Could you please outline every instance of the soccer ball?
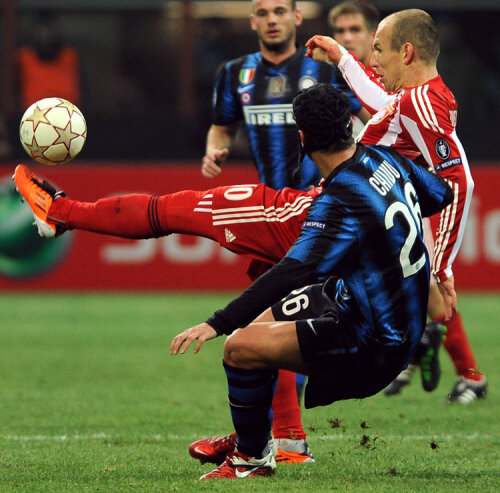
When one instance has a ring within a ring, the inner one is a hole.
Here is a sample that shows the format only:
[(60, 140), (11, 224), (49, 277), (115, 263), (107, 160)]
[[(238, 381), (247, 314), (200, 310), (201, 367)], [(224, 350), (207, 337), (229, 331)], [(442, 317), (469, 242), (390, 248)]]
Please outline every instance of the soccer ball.
[(20, 126), (20, 139), (23, 147), (30, 157), (40, 163), (48, 165), (58, 165), (66, 163), (79, 154), (86, 140), (87, 128), (83, 114), (75, 105), (68, 101), (57, 97), (50, 97), (35, 102), (27, 109), (21, 119)]

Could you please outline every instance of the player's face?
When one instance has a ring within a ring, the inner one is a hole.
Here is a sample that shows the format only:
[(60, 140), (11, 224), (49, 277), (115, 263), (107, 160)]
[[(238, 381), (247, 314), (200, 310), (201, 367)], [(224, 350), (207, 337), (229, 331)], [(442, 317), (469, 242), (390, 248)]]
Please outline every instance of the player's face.
[(391, 42), (393, 26), (393, 22), (386, 22), (384, 19), (380, 24), (375, 35), (371, 65), (381, 77), (380, 80), (383, 84), (386, 90), (390, 92), (399, 92), (405, 87), (404, 80), (404, 70), (405, 66), (401, 55), (401, 51), (396, 51), (391, 48)]
[(365, 64), (369, 64), (371, 55), (372, 47), (375, 31), (368, 28), (362, 14), (343, 14), (336, 17), (333, 33), (334, 39), (347, 49), (353, 53)]
[(297, 26), (301, 24), (302, 20), (300, 11), (292, 9), (290, 0), (254, 0), (254, 11), (251, 17), (251, 28), (256, 31), (261, 43), (266, 50), (277, 52), (282, 52), (295, 43)]

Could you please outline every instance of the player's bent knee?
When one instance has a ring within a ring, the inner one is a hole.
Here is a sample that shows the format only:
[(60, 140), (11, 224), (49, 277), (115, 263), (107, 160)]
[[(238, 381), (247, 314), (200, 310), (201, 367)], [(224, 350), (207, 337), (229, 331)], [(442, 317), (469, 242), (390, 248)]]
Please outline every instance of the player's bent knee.
[(240, 332), (240, 328), (226, 338), (224, 345), (224, 361), (228, 364), (232, 366), (239, 366), (238, 363), (240, 359), (238, 356), (239, 347), (238, 346), (238, 332)]
[(253, 351), (249, 351), (245, 344), (246, 339), (241, 329), (238, 329), (229, 336), (227, 338), (224, 344), (224, 360), (228, 365), (241, 368), (250, 369), (255, 368), (255, 359), (251, 356)]

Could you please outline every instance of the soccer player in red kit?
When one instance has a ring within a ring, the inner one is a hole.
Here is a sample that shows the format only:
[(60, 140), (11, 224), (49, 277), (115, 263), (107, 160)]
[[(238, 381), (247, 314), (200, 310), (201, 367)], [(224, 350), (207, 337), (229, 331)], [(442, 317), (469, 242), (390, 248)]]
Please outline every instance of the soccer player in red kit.
[(391, 146), (410, 159), (432, 169), (446, 179), (453, 189), (455, 198), (452, 204), (432, 219), (435, 243), (432, 268), (436, 284), (432, 287), (429, 305), (429, 317), (447, 326), (447, 337), (444, 344), (452, 359), (459, 378), (449, 397), (449, 401), (465, 404), (486, 395), (486, 378), (479, 371), (465, 332), (460, 314), (456, 309), (456, 297), (452, 265), (462, 240), (473, 189), (473, 182), (464, 150), (456, 134), (457, 104), (453, 95), (444, 83), (437, 71), (436, 62), (439, 52), (438, 34), (432, 18), (422, 10), (410, 9), (391, 14), (380, 23), (376, 33), (371, 64), (377, 73), (378, 79), (332, 38), (315, 36), (307, 42), (308, 55), (317, 60), (338, 65), (346, 80), (363, 104), (373, 115), (358, 140), (367, 145), (377, 144)]

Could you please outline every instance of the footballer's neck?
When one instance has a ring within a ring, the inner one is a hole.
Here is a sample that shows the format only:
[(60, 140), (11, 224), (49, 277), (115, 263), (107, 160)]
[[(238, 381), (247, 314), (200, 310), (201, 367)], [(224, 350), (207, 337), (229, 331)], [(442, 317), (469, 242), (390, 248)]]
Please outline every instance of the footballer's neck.
[(352, 157), (356, 151), (356, 144), (354, 143), (350, 147), (344, 150), (332, 153), (329, 153), (321, 151), (315, 151), (311, 153), (311, 158), (315, 163), (322, 177), (327, 178), (338, 166)]
[(261, 40), (260, 47), (263, 57), (270, 62), (275, 65), (280, 65), (284, 61), (296, 53), (297, 49), (297, 46), (294, 39), (288, 42), (279, 49), (273, 49), (264, 45)]

